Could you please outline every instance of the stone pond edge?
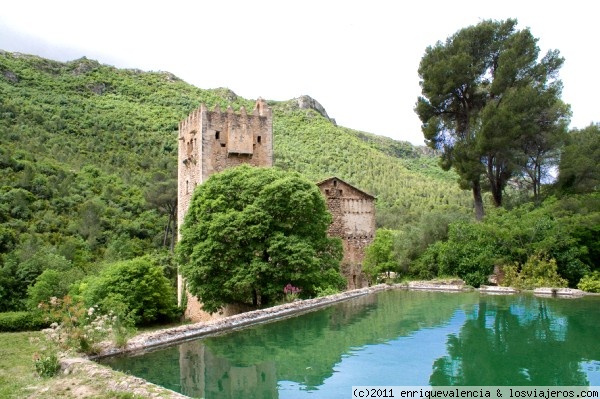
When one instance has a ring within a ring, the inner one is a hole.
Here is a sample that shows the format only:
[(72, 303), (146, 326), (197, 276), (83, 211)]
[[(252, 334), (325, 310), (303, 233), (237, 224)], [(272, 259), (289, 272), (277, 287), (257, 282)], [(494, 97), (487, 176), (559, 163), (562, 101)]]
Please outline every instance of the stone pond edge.
[[(140, 334), (129, 340), (126, 346), (118, 348), (108, 344), (98, 355), (87, 358), (67, 358), (61, 360), (61, 367), (66, 374), (79, 370), (96, 377), (112, 379), (119, 374), (108, 367), (97, 364), (92, 360), (123, 354), (141, 352), (190, 340), (235, 330), (253, 325), (290, 317), (317, 310), (330, 305), (350, 299), (386, 290), (399, 289), (430, 291), (462, 292), (467, 291), (478, 291), (482, 294), (499, 295), (508, 295), (524, 292), (511, 287), (483, 286), (477, 289), (467, 286), (461, 281), (454, 281), (439, 283), (424, 281), (412, 281), (408, 283), (390, 284), (381, 284), (365, 288), (357, 289), (319, 298), (300, 300), (268, 308), (251, 311), (219, 319), (184, 325)], [(152, 397), (184, 398), (188, 397), (144, 380), (133, 376), (119, 376), (121, 388), (125, 391), (148, 394)], [(589, 294), (579, 290), (564, 288), (539, 288), (532, 291), (535, 296), (552, 296), (568, 298), (577, 298)]]

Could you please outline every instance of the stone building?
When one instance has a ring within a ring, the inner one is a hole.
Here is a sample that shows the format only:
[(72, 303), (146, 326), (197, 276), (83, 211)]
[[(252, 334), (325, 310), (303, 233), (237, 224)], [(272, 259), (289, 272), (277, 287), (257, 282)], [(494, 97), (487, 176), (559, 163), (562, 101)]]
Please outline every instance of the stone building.
[(362, 265), (365, 253), (365, 247), (373, 241), (375, 233), (375, 197), (351, 185), (336, 177), (331, 177), (316, 184), (326, 199), (328, 208), (334, 218), (328, 230), (329, 235), (341, 238), (343, 243), (344, 255), (341, 266), (342, 274), (348, 279), (348, 289), (366, 287), (368, 282), (362, 270)]
[[(230, 107), (224, 112), (218, 106), (211, 112), (203, 104), (179, 124), (178, 163), (178, 226), (182, 226), (185, 215), (189, 207), (194, 188), (205, 181), (213, 174), (238, 165), (246, 163), (255, 166), (273, 166), (272, 112), (263, 99), (257, 99), (253, 113), (247, 113), (243, 106), (237, 114)], [(194, 313), (199, 312), (200, 306), (197, 299), (188, 295), (188, 308), (185, 315), (195, 321), (200, 318)], [(183, 286), (183, 279), (178, 275), (178, 303), (182, 304)]]

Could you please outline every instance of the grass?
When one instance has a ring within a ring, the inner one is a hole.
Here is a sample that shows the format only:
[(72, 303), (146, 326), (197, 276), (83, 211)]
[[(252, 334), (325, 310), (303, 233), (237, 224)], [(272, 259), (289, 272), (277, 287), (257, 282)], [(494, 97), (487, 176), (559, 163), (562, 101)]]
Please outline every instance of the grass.
[[(42, 336), (42, 332), (19, 332), (17, 333), (0, 333), (0, 399), (80, 399), (84, 398), (97, 399), (143, 399), (153, 397), (167, 398), (172, 396), (168, 393), (160, 392), (153, 388), (145, 388), (128, 380), (129, 376), (100, 365), (94, 365), (95, 369), (91, 371), (80, 368), (67, 375), (61, 374), (51, 378), (40, 378), (35, 371), (33, 360), (34, 354), (40, 351), (42, 344), (40, 340)], [(133, 392), (139, 390), (144, 393)]]
[(39, 332), (20, 332), (16, 333), (0, 333), (0, 397), (8, 399), (25, 397), (29, 396), (28, 389), (31, 385), (41, 381), (41, 378), (37, 376), (34, 369), (33, 358), (34, 353), (39, 350), (39, 343), (31, 341), (36, 341), (43, 335)]

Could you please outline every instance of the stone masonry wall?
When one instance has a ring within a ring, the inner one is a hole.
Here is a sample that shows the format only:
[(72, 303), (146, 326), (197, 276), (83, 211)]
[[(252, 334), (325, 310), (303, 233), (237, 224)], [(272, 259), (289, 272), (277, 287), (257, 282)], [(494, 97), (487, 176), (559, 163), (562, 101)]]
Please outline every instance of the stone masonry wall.
[(333, 177), (317, 183), (327, 202), (328, 208), (334, 218), (328, 230), (329, 235), (341, 238), (344, 250), (344, 255), (341, 266), (342, 272), (348, 282), (348, 289), (366, 287), (368, 283), (362, 269), (362, 263), (364, 259), (365, 247), (373, 241), (375, 230), (375, 216), (374, 197), (360, 190), (337, 178)]

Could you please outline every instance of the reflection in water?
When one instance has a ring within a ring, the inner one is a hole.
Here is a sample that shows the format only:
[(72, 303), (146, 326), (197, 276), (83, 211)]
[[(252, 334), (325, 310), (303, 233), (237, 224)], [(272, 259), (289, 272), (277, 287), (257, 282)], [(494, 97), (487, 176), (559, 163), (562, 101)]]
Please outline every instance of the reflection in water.
[(217, 357), (199, 340), (179, 345), (180, 361), (181, 393), (191, 397), (206, 398), (278, 398), (277, 379), (275, 363), (271, 361), (245, 366), (237, 366), (232, 364), (226, 359)]
[(458, 385), (529, 385), (548, 386), (589, 385), (588, 379), (580, 362), (593, 351), (598, 352), (598, 345), (596, 339), (584, 341), (573, 339), (570, 335), (582, 336), (572, 328), (584, 316), (595, 320), (595, 328), (588, 326), (590, 332), (598, 329), (598, 314), (583, 315), (564, 305), (578, 306), (576, 302), (565, 299), (539, 298), (531, 296), (505, 297), (501, 296), (482, 297), (478, 305), (469, 314), (458, 335), (453, 334), (448, 337), (447, 346), (448, 354), (434, 361), (430, 384), (439, 386)]
[(351, 385), (513, 385), (584, 385), (590, 382), (590, 369), (600, 361), (600, 350), (595, 333), (600, 326), (599, 297), (570, 300), (524, 296), (481, 296), (477, 293), (446, 293), (389, 291), (346, 302), (300, 316), (186, 343), (137, 356), (105, 359), (104, 363), (192, 397), (212, 399), (308, 397), (316, 390), (319, 397), (348, 397)]

